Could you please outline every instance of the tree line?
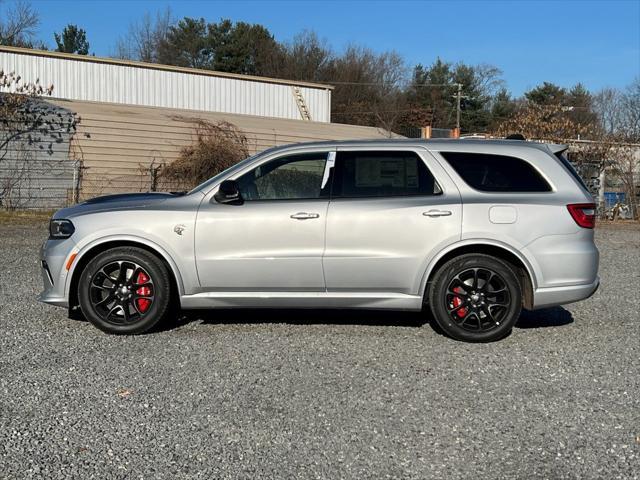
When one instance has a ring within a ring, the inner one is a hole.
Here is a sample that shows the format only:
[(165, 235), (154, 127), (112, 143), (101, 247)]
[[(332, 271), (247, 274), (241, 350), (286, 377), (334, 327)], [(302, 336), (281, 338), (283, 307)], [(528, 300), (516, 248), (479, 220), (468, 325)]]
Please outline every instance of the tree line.
[[(332, 98), (332, 118), (333, 122), (376, 126), (400, 133), (416, 127), (453, 128), (456, 123), (458, 85), (462, 86), (460, 125), (463, 133), (521, 133), (528, 138), (560, 139), (613, 137), (627, 141), (640, 142), (640, 78), (636, 78), (625, 90), (608, 88), (591, 93), (581, 82), (568, 89), (546, 81), (515, 99), (508, 90), (500, 69), (490, 65), (472, 65), (462, 62), (454, 63), (438, 58), (431, 64), (409, 66), (397, 51), (376, 52), (365, 46), (353, 44), (338, 52), (314, 32), (302, 32), (289, 41), (280, 41), (263, 25), (225, 19), (211, 22), (203, 18), (174, 19), (169, 9), (153, 15), (148, 13), (130, 25), (127, 33), (115, 41), (112, 56), (118, 58), (243, 74), (331, 84), (335, 86)], [(47, 49), (47, 44), (36, 38), (39, 16), (28, 3), (17, 3), (0, 17), (0, 44)], [(67, 25), (62, 32), (54, 33), (55, 51), (87, 55), (90, 47), (85, 30), (76, 25)]]

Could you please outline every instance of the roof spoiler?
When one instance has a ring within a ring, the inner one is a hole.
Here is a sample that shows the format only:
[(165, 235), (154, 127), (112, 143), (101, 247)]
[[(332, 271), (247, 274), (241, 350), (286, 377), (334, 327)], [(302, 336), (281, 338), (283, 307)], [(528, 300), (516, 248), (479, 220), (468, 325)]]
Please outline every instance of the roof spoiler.
[(555, 156), (562, 153), (568, 149), (569, 148), (567, 145), (559, 144), (547, 144), (547, 146)]

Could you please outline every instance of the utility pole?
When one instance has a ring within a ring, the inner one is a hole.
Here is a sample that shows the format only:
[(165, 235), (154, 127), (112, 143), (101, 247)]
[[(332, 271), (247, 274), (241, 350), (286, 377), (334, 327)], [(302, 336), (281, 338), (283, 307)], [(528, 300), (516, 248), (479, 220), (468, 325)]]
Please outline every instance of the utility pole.
[(460, 132), (461, 108), (462, 86), (462, 84), (458, 83), (457, 83), (457, 91), (456, 100), (457, 104), (456, 111), (456, 127), (458, 131), (459, 134)]

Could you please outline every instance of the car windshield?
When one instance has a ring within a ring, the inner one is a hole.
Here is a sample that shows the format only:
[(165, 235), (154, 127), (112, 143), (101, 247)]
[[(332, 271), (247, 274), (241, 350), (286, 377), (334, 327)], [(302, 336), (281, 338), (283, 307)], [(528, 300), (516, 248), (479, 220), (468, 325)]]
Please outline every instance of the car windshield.
[(245, 165), (249, 163), (259, 155), (259, 153), (245, 159), (230, 167), (224, 170), (213, 177), (207, 180), (194, 188), (187, 193), (190, 194), (200, 191), (205, 192), (210, 186), (214, 184), (220, 179), (224, 177), (233, 173), (234, 171), (242, 169)]

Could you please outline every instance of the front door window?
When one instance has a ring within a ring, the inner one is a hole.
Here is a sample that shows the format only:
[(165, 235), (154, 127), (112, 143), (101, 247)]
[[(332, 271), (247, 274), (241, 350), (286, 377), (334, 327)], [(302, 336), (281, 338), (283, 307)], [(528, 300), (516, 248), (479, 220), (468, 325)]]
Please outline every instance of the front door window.
[(322, 188), (322, 183), (327, 157), (327, 152), (317, 153), (289, 156), (276, 159), (261, 165), (244, 175), (237, 180), (242, 197), (246, 201), (285, 200), (305, 200), (329, 197), (329, 184)]

